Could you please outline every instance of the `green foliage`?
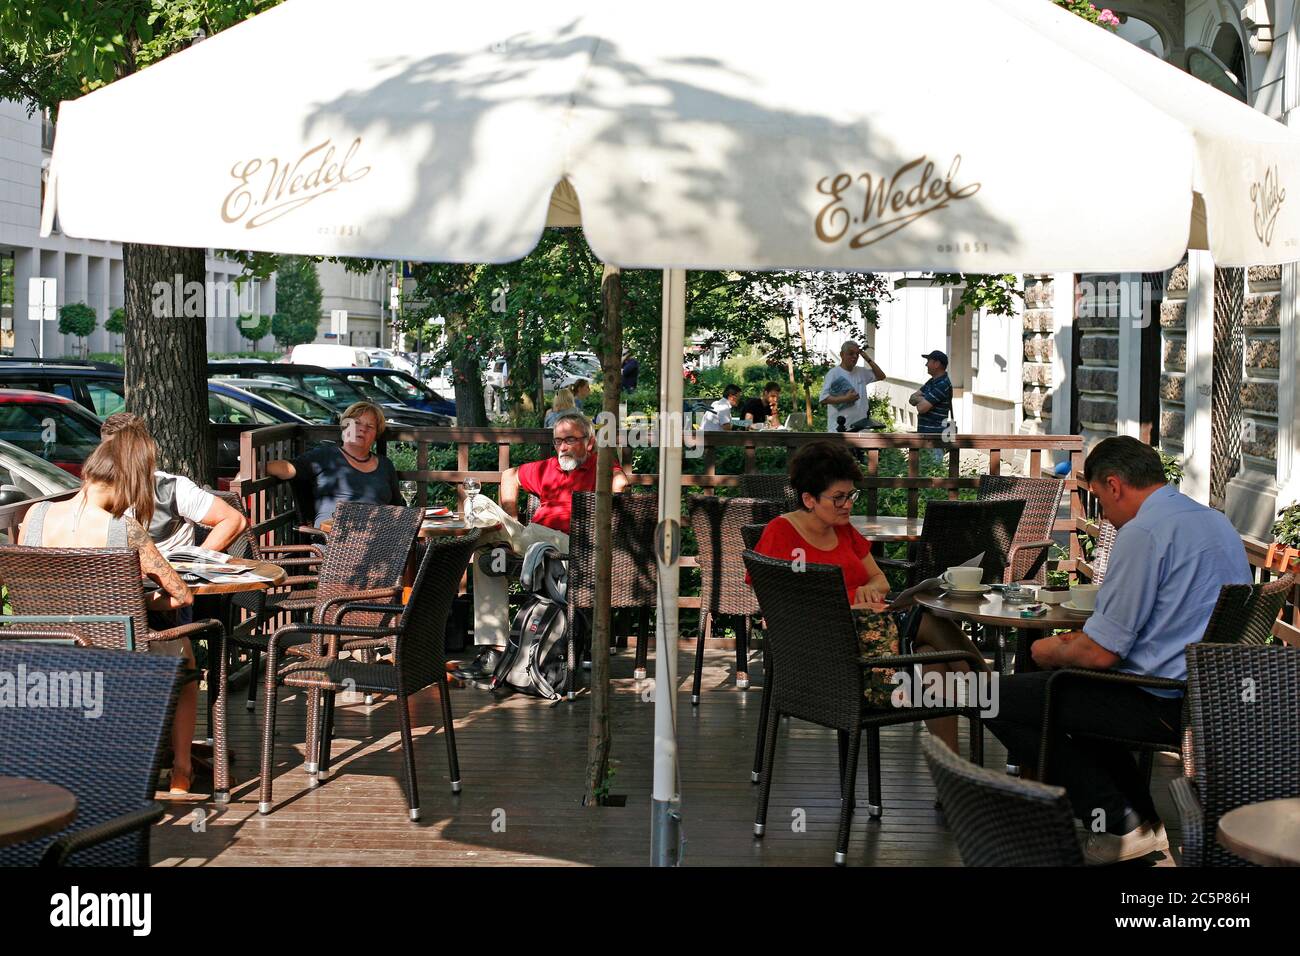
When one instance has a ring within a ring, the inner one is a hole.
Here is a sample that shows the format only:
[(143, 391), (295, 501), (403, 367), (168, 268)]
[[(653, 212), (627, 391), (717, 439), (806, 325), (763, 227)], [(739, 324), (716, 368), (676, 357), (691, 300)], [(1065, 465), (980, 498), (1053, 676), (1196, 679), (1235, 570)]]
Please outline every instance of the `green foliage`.
[(1016, 299), (1023, 301), (1023, 290), (1017, 288), (1017, 278), (1014, 274), (990, 275), (951, 273), (931, 273), (931, 277), (937, 284), (962, 287), (962, 295), (951, 311), (950, 318), (954, 319), (966, 312), (976, 312), (982, 309), (993, 315), (1014, 315)]
[(121, 307), (117, 307), (112, 310), (108, 319), (104, 325), (105, 330), (116, 335), (121, 335), (125, 334), (125, 309)]
[(1160, 456), (1164, 471), (1166, 482), (1176, 486), (1180, 484), (1183, 478), (1184, 472), (1182, 461), (1179, 458), (1160, 452)]
[(264, 314), (256, 315), (256, 322), (252, 321), (252, 317), (241, 318), (237, 325), (241, 336), (255, 345), (271, 331), (272, 317)]
[(73, 335), (83, 340), (92, 333), (98, 324), (97, 315), (94, 309), (84, 303), (70, 303), (63, 306), (59, 311), (58, 331), (64, 335)]
[(1277, 542), (1293, 548), (1300, 548), (1300, 503), (1296, 503), (1279, 510), (1277, 519), (1272, 528), (1273, 537)]
[(271, 320), (270, 329), (278, 344), (285, 348), (311, 342), (316, 338), (321, 312), (322, 293), (314, 262), (309, 257), (283, 256), (277, 273), (276, 292), (277, 312)]
[(869, 398), (869, 417), (874, 420), (887, 423), (888, 427), (884, 431), (892, 432), (896, 431), (893, 410), (887, 396), (881, 395), (874, 395)]

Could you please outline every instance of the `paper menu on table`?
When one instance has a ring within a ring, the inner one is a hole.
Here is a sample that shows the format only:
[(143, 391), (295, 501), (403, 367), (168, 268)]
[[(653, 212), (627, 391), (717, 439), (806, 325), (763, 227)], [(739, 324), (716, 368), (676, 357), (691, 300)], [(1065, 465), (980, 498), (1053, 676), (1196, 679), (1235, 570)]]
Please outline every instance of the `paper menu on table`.
[(225, 565), (230, 559), (230, 555), (192, 545), (176, 547), (163, 552), (165, 558), (172, 562), (193, 562)]
[[(945, 586), (941, 576), (936, 576), (927, 579), (903, 591), (886, 607), (886, 611), (901, 611), (913, 606), (915, 595), (927, 591), (939, 589)], [(981, 565), (986, 553), (982, 552), (974, 557), (955, 566), (960, 567), (975, 567)]]

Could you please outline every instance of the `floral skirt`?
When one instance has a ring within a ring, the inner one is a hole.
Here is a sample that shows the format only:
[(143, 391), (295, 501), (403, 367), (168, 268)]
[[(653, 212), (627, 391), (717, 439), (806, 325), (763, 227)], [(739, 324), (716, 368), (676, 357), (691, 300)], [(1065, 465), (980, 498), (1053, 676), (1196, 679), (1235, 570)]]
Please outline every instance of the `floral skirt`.
[[(866, 659), (899, 654), (898, 628), (895, 618), (891, 615), (856, 608), (853, 612), (858, 634), (860, 655)], [(890, 706), (890, 697), (896, 686), (892, 681), (894, 670), (890, 668), (864, 670), (865, 682), (864, 696), (873, 707), (885, 708)]]

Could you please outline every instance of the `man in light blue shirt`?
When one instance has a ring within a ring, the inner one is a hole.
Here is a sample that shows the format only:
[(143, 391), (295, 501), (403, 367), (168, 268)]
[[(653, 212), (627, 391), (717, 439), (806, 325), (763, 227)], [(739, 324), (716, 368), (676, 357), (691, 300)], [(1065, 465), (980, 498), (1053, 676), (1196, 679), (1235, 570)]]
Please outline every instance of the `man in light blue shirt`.
[[(1021, 766), (1036, 766), (1047, 678), (1053, 668), (1071, 667), (1185, 679), (1185, 646), (1201, 639), (1223, 585), (1252, 583), (1242, 539), (1225, 516), (1186, 497), (1165, 483), (1162, 463), (1156, 450), (1131, 437), (1115, 437), (1099, 442), (1085, 461), (1085, 481), (1118, 531), (1094, 612), (1080, 630), (1039, 640), (1032, 647), (1033, 660), (1043, 671), (1018, 674), (1001, 682), (999, 716), (987, 724)], [(1091, 832), (1085, 852), (1090, 863), (1116, 862), (1167, 848), (1167, 840), (1142, 774), (1127, 747), (1070, 735), (1077, 730), (1116, 738), (1163, 739), (1176, 746), (1181, 734), (1181, 697), (1178, 692), (1073, 680), (1053, 689), (1060, 697), (1051, 749), (1054, 765), (1077, 815)]]

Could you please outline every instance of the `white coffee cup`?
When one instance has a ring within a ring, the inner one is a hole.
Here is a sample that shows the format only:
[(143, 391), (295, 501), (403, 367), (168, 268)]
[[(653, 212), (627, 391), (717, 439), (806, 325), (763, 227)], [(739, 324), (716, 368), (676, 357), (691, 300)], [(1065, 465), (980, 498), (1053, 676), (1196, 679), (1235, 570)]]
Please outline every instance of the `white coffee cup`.
[(947, 583), (956, 588), (963, 590), (972, 590), (980, 585), (984, 570), (978, 566), (974, 567), (949, 567), (944, 576)]
[(1083, 610), (1091, 610), (1095, 608), (1099, 585), (1089, 584), (1073, 585), (1070, 590), (1071, 602), (1076, 608)]

